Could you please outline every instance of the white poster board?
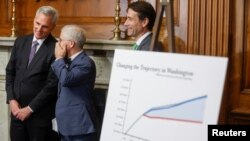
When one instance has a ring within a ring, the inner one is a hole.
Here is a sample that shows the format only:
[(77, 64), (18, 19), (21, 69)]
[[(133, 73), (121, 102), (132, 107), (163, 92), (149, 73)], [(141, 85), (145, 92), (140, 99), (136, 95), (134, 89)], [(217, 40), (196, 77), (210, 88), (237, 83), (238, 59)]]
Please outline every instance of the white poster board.
[(227, 66), (227, 58), (221, 57), (212, 57), (193, 55), (189, 55), (170, 53), (162, 53), (142, 51), (122, 50), (115, 50), (109, 89), (107, 99), (100, 141), (190, 141), (207, 141), (207, 124), (217, 124)]

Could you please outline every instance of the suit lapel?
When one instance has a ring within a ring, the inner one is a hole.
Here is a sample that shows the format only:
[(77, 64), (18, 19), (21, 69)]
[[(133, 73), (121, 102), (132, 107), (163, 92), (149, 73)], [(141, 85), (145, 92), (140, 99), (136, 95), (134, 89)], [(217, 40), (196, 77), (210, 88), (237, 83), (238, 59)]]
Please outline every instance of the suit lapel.
[(30, 69), (34, 67), (35, 63), (36, 65), (40, 59), (41, 58), (45, 56), (46, 54), (47, 56), (48, 51), (49, 51), (51, 50), (47, 48), (50, 47), (48, 44), (49, 41), (53, 40), (53, 37), (50, 35), (49, 35), (42, 44), (39, 49), (36, 53), (34, 57), (29, 66)]
[(152, 34), (151, 32), (147, 37), (143, 39), (138, 49), (139, 50), (149, 50), (150, 42)]
[(77, 56), (75, 56), (77, 57), (73, 59), (70, 65), (70, 69), (71, 68), (75, 65), (74, 64), (81, 61), (81, 58), (85, 56), (85, 54), (86, 53), (82, 52)]
[(34, 67), (34, 63), (35, 65), (36, 63), (39, 59), (40, 58), (44, 56), (42, 55), (47, 54), (45, 52), (47, 51), (46, 46), (43, 44), (42, 44), (39, 49), (36, 53), (34, 57), (29, 66), (30, 69), (33, 65)]
[(31, 50), (32, 42), (32, 37), (34, 36), (29, 36), (26, 42), (25, 41), (25, 46), (23, 52), (23, 56), (26, 56), (22, 59), (24, 59), (24, 63), (25, 63), (27, 67), (28, 65), (29, 59), (29, 55)]

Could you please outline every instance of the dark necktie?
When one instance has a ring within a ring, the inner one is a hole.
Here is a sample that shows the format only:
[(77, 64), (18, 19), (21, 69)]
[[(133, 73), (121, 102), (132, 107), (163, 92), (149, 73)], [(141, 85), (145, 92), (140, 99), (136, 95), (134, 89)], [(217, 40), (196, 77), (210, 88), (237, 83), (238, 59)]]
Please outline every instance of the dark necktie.
[(139, 46), (135, 43), (136, 44), (133, 44), (132, 48), (133, 50), (137, 50)]
[(36, 52), (37, 47), (39, 44), (36, 40), (32, 42), (32, 45), (29, 57), (29, 61), (28, 65), (29, 65), (33, 58)]
[(69, 67), (72, 61), (71, 58), (69, 58), (65, 57), (64, 59), (66, 66), (66, 68), (70, 68)]

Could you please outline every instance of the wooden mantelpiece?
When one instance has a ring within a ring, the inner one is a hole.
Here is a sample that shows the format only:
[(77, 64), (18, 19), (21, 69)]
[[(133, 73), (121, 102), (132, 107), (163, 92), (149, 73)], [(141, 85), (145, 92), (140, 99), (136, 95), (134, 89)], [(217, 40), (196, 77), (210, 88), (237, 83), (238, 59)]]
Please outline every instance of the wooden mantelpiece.
[[(97, 39), (87, 39), (86, 43), (83, 48), (89, 50), (113, 50), (117, 48), (122, 49), (129, 49), (129, 47), (131, 47), (134, 42), (135, 41), (127, 40), (115, 40)], [(8, 46), (10, 47), (14, 45), (15, 37), (0, 37), (0, 47), (3, 46)]]
[(86, 43), (83, 48), (89, 50), (112, 50), (114, 51), (116, 49), (130, 49), (132, 45), (134, 42), (135, 41), (125, 40), (110, 40), (94, 39), (87, 39)]
[(17, 38), (13, 37), (0, 37), (0, 48), (4, 47), (2, 46), (9, 47), (13, 46), (14, 42), (14, 40)]
[(92, 57), (92, 58), (95, 62), (97, 70), (96, 79), (96, 88), (103, 88), (107, 90), (110, 77), (111, 69), (113, 58), (114, 53), (115, 49), (130, 49), (134, 41), (125, 41), (127, 40), (121, 41), (106, 40), (96, 39), (88, 39), (86, 43), (83, 48), (87, 53), (88, 55)]
[[(97, 71), (96, 80), (96, 87), (98, 88), (102, 88), (107, 89), (108, 87), (109, 80), (111, 69), (114, 51), (116, 49), (130, 49), (134, 41), (122, 40), (117, 41), (113, 40), (93, 39), (87, 39), (86, 43), (83, 48), (87, 53), (88, 55), (92, 57), (96, 64)], [(14, 45), (15, 38), (9, 37), (0, 37), (0, 57), (1, 60), (4, 60), (3, 65), (4, 66), (0, 66), (0, 74), (5, 75), (5, 67), (7, 64), (10, 54), (11, 47)], [(4, 53), (4, 55), (1, 54), (2, 53)]]

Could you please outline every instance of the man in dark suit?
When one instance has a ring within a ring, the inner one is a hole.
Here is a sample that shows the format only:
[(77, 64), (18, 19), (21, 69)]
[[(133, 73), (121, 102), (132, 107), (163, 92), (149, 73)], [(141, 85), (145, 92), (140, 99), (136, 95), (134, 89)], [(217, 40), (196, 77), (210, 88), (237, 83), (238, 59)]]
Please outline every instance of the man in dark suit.
[[(131, 36), (135, 38), (136, 42), (133, 46), (133, 49), (136, 50), (144, 50), (148, 51), (150, 49), (150, 45), (152, 36), (152, 31), (154, 24), (156, 16), (156, 14), (155, 10), (152, 5), (148, 2), (144, 1), (135, 1), (137, 2), (132, 2), (132, 3), (128, 5), (127, 14), (127, 18), (124, 24), (127, 30), (128, 37), (129, 36)], [(154, 46), (154, 51), (160, 51), (162, 50), (162, 46), (160, 42), (159, 41), (155, 47)]]
[(55, 28), (58, 17), (58, 13), (53, 7), (47, 6), (43, 6), (38, 9), (34, 19), (33, 34), (17, 38), (12, 49), (11, 56), (6, 68), (6, 81), (7, 103), (9, 104), (11, 112), (10, 133), (11, 141), (49, 141), (53, 132), (52, 131), (52, 123), (51, 121), (54, 116), (55, 102), (56, 102), (57, 84), (58, 80), (51, 69), (51, 64), (54, 60), (54, 47), (57, 40), (51, 35), (51, 31)]
[(97, 138), (97, 131), (98, 133), (97, 123), (98, 119), (94, 107), (94, 97), (93, 92), (95, 81), (96, 73), (96, 69), (95, 64), (92, 59), (86, 55), (82, 48), (86, 40), (83, 29), (78, 26), (74, 25), (67, 25), (62, 28), (59, 41), (56, 45), (55, 52), (56, 61), (52, 64), (52, 68), (59, 80), (58, 89), (58, 99), (56, 105), (56, 117), (58, 129), (61, 139), (61, 141), (95, 141)]

